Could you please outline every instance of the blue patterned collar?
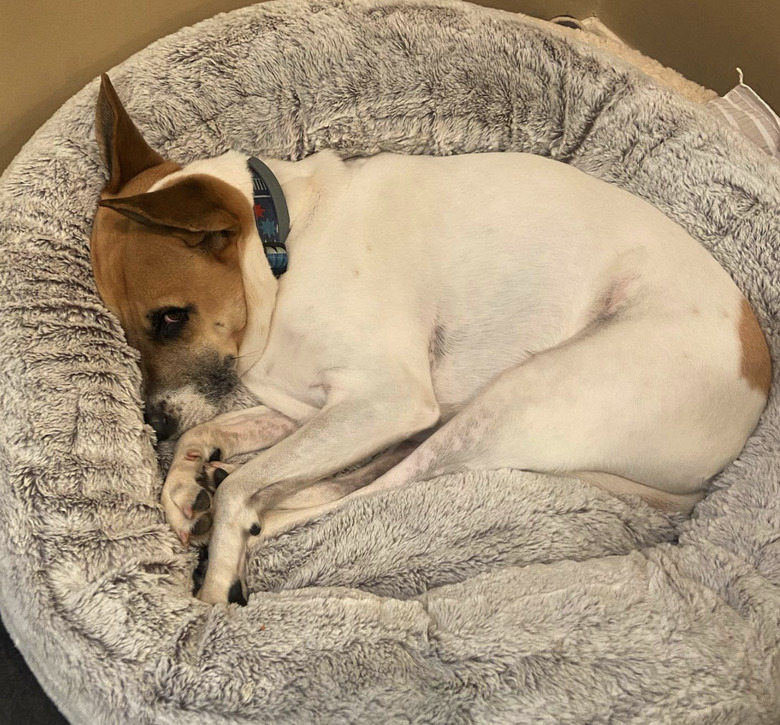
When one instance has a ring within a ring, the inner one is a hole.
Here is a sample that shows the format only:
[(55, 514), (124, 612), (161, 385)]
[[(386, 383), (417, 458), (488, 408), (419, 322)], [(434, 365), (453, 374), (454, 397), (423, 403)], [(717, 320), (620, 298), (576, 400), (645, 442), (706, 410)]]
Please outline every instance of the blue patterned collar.
[(256, 226), (271, 269), (275, 277), (279, 277), (287, 270), (288, 256), (285, 243), (289, 232), (289, 214), (282, 188), (271, 170), (257, 158), (253, 157), (248, 160), (248, 165), (252, 175), (253, 185), (253, 206)]

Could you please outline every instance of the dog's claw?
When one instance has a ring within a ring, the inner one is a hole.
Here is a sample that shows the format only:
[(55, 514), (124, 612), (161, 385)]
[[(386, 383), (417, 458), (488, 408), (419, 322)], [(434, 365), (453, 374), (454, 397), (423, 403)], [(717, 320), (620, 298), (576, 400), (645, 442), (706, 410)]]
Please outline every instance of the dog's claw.
[(214, 476), (213, 477), (215, 486), (217, 487), (228, 477), (228, 472), (222, 468), (216, 468), (214, 472)]
[(196, 512), (200, 512), (207, 511), (211, 506), (211, 498), (208, 492), (203, 488), (196, 497), (191, 507), (191, 511)]
[(247, 603), (247, 599), (244, 594), (242, 585), (240, 580), (235, 580), (231, 586), (228, 593), (228, 603), (236, 603), (240, 606), (245, 606)]
[(227, 477), (238, 468), (238, 466), (217, 461), (208, 463), (205, 469), (207, 479), (210, 484), (206, 489), (213, 493)]
[(179, 538), (182, 544), (185, 548), (188, 547), (189, 543), (190, 536), (190, 532), (186, 531), (187, 530), (179, 531)]
[(196, 536), (200, 536), (208, 532), (211, 528), (213, 521), (212, 517), (210, 513), (206, 513), (198, 519), (192, 527), (190, 533)]

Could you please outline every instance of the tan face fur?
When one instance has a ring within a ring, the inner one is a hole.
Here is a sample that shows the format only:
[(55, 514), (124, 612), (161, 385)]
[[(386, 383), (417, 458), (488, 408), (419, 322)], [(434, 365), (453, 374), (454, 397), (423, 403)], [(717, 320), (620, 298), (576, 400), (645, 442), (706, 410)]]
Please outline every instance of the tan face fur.
[(181, 167), (162, 158), (146, 144), (126, 113), (105, 75), (97, 105), (97, 138), (111, 178), (102, 194), (91, 237), (92, 262), (98, 289), (108, 308), (117, 315), (131, 345), (140, 351), (145, 397), (151, 399), (186, 385), (194, 385), (206, 398), (221, 398), (236, 382), (234, 361), (248, 320), (240, 266), (238, 241), (254, 223), (251, 209), (238, 191), (221, 180), (203, 174), (175, 178), (166, 186), (165, 178)]

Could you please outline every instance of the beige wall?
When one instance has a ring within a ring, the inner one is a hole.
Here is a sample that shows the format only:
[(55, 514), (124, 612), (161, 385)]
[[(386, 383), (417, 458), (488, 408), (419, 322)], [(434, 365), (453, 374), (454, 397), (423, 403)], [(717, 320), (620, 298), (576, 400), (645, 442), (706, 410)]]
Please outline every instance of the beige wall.
[(677, 70), (687, 77), (722, 94), (738, 83), (735, 67), (740, 67), (745, 72), (745, 82), (752, 86), (780, 114), (780, 0), (656, 0), (599, 0), (596, 10), (598, 17), (621, 38), (646, 54)]
[[(252, 3), (247, 0), (0, 0), (0, 59), (4, 71), (0, 75), (0, 170), (5, 167), (29, 137), (63, 102), (93, 78), (161, 36), (220, 12)], [(748, 81), (780, 109), (780, 91), (777, 80), (780, 63), (780, 46), (777, 42), (777, 31), (780, 26), (780, 0), (745, 0), (741, 4), (723, 0), (478, 0), (483, 4), (546, 18), (565, 13), (585, 18), (595, 13), (639, 49), (701, 83), (722, 92), (734, 84), (733, 66), (740, 65), (746, 72)]]
[(250, 4), (247, 0), (0, 0), (0, 59), (3, 71), (0, 75), (0, 170), (4, 168), (30, 136), (66, 100), (96, 76), (162, 36), (222, 11)]

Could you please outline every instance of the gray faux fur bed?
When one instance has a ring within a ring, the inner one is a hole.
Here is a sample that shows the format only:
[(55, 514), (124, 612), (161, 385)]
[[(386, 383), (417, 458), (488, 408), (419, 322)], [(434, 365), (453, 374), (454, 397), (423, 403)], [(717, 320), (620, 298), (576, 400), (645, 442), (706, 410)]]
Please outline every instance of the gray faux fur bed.
[[(0, 607), (4, 621), (46, 690), (73, 723), (413, 722), (440, 723), (777, 723), (780, 719), (780, 414), (776, 391), (757, 431), (689, 521), (675, 522), (635, 500), (622, 501), (575, 482), (506, 470), (446, 477), (359, 503), (265, 544), (250, 560), (248, 607), (208, 607), (189, 596), (196, 553), (182, 550), (157, 505), (161, 484), (149, 431), (142, 423), (136, 356), (95, 293), (87, 241), (103, 174), (91, 122), (97, 84), (89, 84), (35, 136), (0, 180), (0, 335), (2, 418), (0, 429)], [(695, 107), (613, 59), (507, 14), (442, 1), (311, 2), (283, 0), (222, 15), (156, 43), (112, 72), (114, 83), (150, 142), (180, 162), (231, 148), (295, 159), (327, 146), (355, 155), (385, 150), (440, 154), (510, 149), (550, 155), (644, 196), (690, 230), (728, 269), (755, 307), (776, 358), (780, 345), (780, 166)]]

